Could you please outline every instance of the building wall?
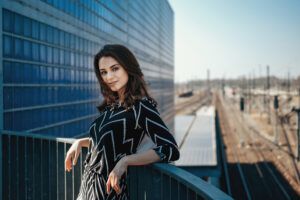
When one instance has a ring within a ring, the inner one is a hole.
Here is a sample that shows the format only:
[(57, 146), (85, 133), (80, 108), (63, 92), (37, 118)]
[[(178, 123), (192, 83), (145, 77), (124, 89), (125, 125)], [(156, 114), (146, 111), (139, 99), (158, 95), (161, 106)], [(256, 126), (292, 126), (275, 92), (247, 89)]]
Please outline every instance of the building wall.
[(119, 43), (125, 45), (135, 53), (141, 66), (152, 95), (159, 103), (159, 110), (168, 127), (173, 131), (174, 101), (174, 14), (167, 0), (154, 0), (148, 1), (132, 0), (128, 1), (122, 0), (107, 1), (103, 0), (54, 0), (42, 1), (34, 0), (10, 1), (1, 1), (1, 42), (3, 46), (0, 60), (1, 87), (0, 91), (3, 96), (0, 101), (1, 123), (1, 129), (19, 131), (25, 131), (61, 137), (86, 136), (91, 122), (97, 117), (98, 113), (96, 107), (103, 100), (98, 83), (93, 71), (93, 57), (105, 43)]

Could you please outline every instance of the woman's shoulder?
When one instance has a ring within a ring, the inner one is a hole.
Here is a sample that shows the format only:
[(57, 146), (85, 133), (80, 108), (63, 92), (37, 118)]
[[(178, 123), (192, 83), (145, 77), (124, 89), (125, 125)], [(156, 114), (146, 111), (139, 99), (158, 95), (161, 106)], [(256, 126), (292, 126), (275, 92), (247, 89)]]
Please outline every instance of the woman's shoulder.
[(137, 100), (138, 105), (143, 104), (144, 106), (156, 108), (157, 106), (156, 102), (150, 97), (142, 97), (138, 99)]

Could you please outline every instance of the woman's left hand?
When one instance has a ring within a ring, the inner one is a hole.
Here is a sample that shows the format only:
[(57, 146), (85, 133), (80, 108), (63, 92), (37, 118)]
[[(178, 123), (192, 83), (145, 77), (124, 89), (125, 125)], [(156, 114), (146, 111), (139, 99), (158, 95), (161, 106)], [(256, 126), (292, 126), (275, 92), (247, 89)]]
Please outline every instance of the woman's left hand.
[(125, 161), (125, 157), (121, 158), (115, 166), (114, 168), (109, 175), (109, 176), (108, 180), (106, 184), (107, 188), (107, 194), (111, 193), (110, 192), (110, 187), (111, 187), (115, 190), (118, 195), (120, 195), (122, 191), (119, 184), (120, 184), (120, 180), (123, 174), (127, 171), (127, 167), (128, 167)]

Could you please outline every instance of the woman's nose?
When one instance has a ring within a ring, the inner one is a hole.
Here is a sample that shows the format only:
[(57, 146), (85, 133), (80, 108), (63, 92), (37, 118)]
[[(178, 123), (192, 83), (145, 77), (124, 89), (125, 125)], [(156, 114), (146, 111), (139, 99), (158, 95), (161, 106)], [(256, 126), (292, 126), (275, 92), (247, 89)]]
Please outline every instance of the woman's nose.
[(113, 78), (113, 74), (111, 72), (107, 72), (107, 80), (109, 80)]

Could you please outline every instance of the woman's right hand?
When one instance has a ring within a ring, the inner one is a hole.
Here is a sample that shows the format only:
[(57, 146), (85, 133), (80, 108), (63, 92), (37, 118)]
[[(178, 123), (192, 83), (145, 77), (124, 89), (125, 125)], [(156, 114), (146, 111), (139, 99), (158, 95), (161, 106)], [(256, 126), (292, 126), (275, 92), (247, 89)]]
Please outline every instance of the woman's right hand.
[(73, 160), (73, 164), (75, 167), (78, 158), (80, 154), (81, 148), (81, 143), (80, 139), (77, 139), (72, 145), (68, 151), (66, 155), (65, 164), (65, 170), (69, 172), (70, 172), (71, 169), (72, 171), (72, 157), (74, 156)]

